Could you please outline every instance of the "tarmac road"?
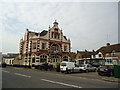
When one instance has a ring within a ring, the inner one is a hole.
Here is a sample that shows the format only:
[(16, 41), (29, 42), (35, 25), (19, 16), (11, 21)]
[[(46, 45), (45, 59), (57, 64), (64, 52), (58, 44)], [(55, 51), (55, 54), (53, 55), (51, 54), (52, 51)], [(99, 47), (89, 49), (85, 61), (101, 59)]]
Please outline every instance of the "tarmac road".
[(118, 83), (113, 82), (109, 82), (101, 80), (94, 74), (96, 73), (81, 73), (67, 74), (63, 74), (58, 72), (48, 71), (43, 71), (32, 69), (27, 69), (11, 67), (7, 67), (2, 69), (2, 88), (118, 88)]

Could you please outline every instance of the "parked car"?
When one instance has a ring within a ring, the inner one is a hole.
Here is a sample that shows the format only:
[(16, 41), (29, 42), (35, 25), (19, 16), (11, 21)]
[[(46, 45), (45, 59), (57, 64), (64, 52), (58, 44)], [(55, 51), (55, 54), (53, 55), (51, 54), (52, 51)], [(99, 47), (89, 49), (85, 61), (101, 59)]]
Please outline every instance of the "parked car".
[(90, 64), (80, 64), (79, 66), (81, 71), (84, 72), (88, 72), (92, 71), (95, 72), (96, 71), (96, 67), (95, 67)]
[(103, 65), (99, 67), (97, 71), (99, 75), (112, 76), (114, 76), (114, 66), (112, 65)]
[(84, 64), (84, 66), (86, 70), (86, 72), (90, 72), (91, 71), (95, 72), (96, 71), (96, 67), (95, 67), (90, 64)]
[(102, 65), (99, 63), (92, 63), (91, 65), (95, 67), (98, 67)]
[(86, 72), (86, 69), (84, 64), (80, 64), (79, 66), (80, 68), (81, 73), (82, 72)]
[(0, 67), (6, 67), (6, 63), (4, 62), (0, 62)]
[(61, 62), (60, 66), (60, 70), (63, 74), (63, 72), (68, 73), (77, 72), (81, 72), (82, 69), (86, 70), (85, 69), (84, 67), (81, 67), (77, 65), (73, 62), (70, 62), (64, 61), (62, 62)]

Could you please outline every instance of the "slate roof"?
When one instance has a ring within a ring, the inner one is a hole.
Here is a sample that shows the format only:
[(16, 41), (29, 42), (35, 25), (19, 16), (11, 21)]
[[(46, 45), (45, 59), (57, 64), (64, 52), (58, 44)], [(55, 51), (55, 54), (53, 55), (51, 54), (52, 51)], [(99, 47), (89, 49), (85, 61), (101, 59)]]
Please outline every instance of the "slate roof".
[(29, 34), (35, 34), (33, 35), (38, 36), (40, 34), (40, 36), (42, 36), (46, 35), (48, 31), (44, 30), (40, 33), (35, 32), (29, 31)]
[(64, 40), (67, 40), (67, 37), (66, 36), (62, 36), (66, 39)]
[(42, 36), (46, 35), (48, 31), (44, 30), (40, 33), (40, 36)]
[(33, 35), (38, 36), (40, 34), (35, 32), (30, 31), (29, 30), (29, 35)]
[(2, 55), (4, 59), (5, 58), (14, 58), (19, 54), (15, 54), (9, 53), (8, 54), (4, 54)]

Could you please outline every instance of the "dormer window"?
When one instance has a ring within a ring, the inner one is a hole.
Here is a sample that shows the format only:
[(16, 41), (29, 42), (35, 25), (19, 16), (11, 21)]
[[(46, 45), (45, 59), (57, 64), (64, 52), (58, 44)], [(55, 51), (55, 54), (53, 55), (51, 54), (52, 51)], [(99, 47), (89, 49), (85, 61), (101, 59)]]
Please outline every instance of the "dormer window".
[(55, 28), (54, 31), (57, 32), (58, 32), (58, 28)]
[(57, 37), (56, 33), (54, 36), (55, 40)]
[(46, 43), (42, 43), (42, 48), (43, 50), (46, 49)]
[(51, 37), (55, 39), (59, 39), (60, 38), (60, 34), (57, 32), (52, 32), (51, 35)]
[(52, 33), (52, 39), (54, 36), (53, 31)]
[(59, 39), (59, 34), (54, 34), (54, 38), (56, 39)]
[(100, 55), (99, 53), (99, 57), (102, 57), (101, 53)]
[(58, 34), (58, 40), (60, 37), (59, 36), (61, 35)]
[(64, 49), (64, 51), (67, 51), (67, 46), (65, 44)]
[(34, 49), (38, 48), (36, 46), (36, 42), (34, 42), (33, 45), (33, 49)]
[(114, 57), (117, 55), (113, 52), (112, 55)]

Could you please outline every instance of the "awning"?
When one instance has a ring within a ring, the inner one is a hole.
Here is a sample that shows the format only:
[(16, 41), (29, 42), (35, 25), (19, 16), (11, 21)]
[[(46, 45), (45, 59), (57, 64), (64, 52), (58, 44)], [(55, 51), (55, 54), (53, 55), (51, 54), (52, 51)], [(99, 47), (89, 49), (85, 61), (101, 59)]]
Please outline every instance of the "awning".
[(118, 59), (118, 57), (105, 57), (105, 59)]

